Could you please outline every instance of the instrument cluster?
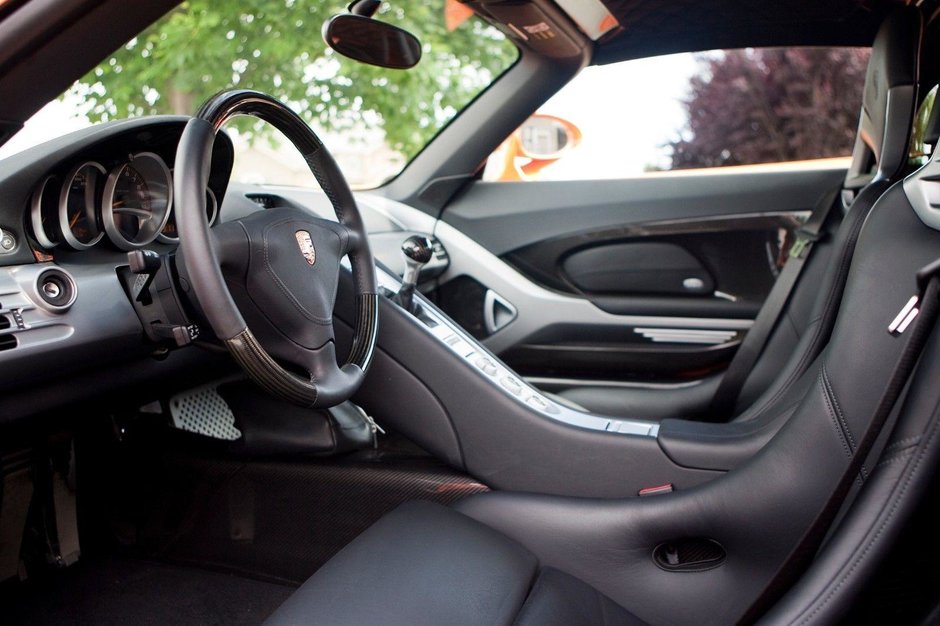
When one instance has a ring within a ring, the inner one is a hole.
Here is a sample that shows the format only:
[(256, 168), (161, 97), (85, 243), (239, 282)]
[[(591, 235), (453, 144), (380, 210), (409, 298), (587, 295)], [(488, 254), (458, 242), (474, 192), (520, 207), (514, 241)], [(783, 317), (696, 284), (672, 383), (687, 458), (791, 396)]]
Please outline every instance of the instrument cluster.
[[(140, 248), (153, 242), (176, 243), (178, 238), (173, 211), (173, 172), (161, 156), (154, 152), (142, 151), (130, 155), (109, 167), (96, 160), (79, 161), (62, 174), (48, 175), (37, 185), (31, 196), (29, 223), (33, 237), (40, 247), (49, 250), (62, 246), (76, 250), (85, 250), (97, 245), (105, 238), (118, 249), (127, 251)], [(207, 188), (207, 218), (211, 226), (218, 214), (218, 202), (213, 192)]]

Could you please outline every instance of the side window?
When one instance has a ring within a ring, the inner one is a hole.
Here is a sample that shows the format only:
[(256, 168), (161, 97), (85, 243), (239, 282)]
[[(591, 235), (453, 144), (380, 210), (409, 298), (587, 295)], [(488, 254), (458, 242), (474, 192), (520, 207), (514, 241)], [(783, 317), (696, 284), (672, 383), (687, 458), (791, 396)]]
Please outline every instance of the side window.
[(482, 177), (490, 181), (547, 180), (580, 180), (604, 178), (627, 178), (668, 171), (758, 165), (765, 167), (848, 167), (857, 126), (869, 50), (858, 48), (758, 48), (679, 54), (588, 67), (553, 97), (489, 157)]
[(910, 147), (910, 164), (915, 167), (919, 167), (928, 161), (937, 141), (936, 134), (938, 130), (936, 122), (931, 125), (931, 119), (933, 114), (938, 86), (934, 86), (927, 94), (919, 106), (914, 122)]

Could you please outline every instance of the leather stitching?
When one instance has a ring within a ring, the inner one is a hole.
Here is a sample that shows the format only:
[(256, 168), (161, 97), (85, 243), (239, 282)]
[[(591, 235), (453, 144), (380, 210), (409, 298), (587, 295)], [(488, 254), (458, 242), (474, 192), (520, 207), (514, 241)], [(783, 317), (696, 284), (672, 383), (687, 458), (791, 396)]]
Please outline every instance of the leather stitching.
[(885, 447), (883, 453), (888, 453), (895, 450), (899, 448), (904, 448), (908, 447), (912, 444), (916, 444), (922, 439), (922, 435), (916, 435), (894, 442), (889, 445)]
[(885, 466), (897, 463), (897, 462), (908, 459), (913, 454), (914, 450), (913, 448), (908, 448), (901, 452), (884, 459), (878, 463), (875, 467), (875, 469)]
[(822, 371), (818, 378), (823, 397), (830, 420), (833, 424), (838, 435), (844, 451), (847, 457), (852, 457), (852, 451), (849, 445), (841, 424), (835, 413), (828, 389), (825, 383)]
[(825, 363), (821, 365), (821, 372), (826, 386), (833, 403), (841, 425), (844, 431), (851, 450), (854, 452), (856, 448), (856, 444), (850, 428), (839, 403), (833, 387), (831, 383)]
[(938, 429), (938, 409), (934, 413), (931, 419), (932, 424), (926, 443), (920, 447), (920, 452), (913, 461), (913, 465), (903, 480), (899, 491), (882, 522), (848, 571), (840, 578), (838, 582), (820, 602), (812, 612), (800, 622), (801, 625), (809, 623), (832, 599), (839, 590), (848, 580), (867, 557), (871, 550), (878, 541), (889, 525), (906, 493), (913, 481), (918, 469), (923, 461), (928, 449), (932, 446)]

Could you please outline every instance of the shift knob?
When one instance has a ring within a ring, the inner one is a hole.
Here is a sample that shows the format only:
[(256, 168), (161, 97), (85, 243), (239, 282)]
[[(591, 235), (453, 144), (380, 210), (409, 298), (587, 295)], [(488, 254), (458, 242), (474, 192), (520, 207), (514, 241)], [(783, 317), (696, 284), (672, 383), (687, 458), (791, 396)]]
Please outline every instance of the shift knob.
[(412, 302), (414, 290), (417, 284), (421, 268), (431, 260), (433, 253), (432, 243), (426, 236), (414, 235), (407, 238), (402, 244), (401, 249), (405, 258), (406, 266), (398, 296), (398, 300), (402, 307), (412, 312)]
[(419, 264), (422, 266), (430, 261), (433, 253), (432, 244), (428, 237), (418, 235), (414, 235), (407, 238), (402, 244), (401, 248), (402, 252), (407, 259)]

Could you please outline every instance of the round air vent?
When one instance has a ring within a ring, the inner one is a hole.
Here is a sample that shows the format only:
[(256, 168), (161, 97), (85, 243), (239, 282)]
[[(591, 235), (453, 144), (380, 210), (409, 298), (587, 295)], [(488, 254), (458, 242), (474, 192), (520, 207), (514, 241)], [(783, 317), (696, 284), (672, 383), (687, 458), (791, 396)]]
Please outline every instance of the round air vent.
[(70, 275), (58, 268), (51, 268), (40, 273), (36, 280), (36, 292), (41, 300), (44, 307), (51, 310), (59, 312), (66, 310), (74, 303), (76, 296), (76, 286)]

